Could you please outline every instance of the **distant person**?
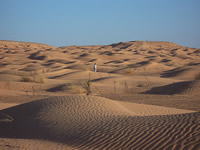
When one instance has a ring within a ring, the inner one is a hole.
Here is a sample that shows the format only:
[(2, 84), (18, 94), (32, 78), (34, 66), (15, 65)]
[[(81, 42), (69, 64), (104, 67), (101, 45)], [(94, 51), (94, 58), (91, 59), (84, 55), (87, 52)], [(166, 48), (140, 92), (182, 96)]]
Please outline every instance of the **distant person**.
[(97, 73), (97, 64), (95, 62), (93, 68), (95, 73), (96, 71)]

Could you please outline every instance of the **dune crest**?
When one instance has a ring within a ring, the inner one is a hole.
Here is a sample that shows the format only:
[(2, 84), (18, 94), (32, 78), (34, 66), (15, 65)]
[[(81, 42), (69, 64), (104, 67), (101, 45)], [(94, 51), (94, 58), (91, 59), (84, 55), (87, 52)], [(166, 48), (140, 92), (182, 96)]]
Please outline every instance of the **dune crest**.
[(152, 88), (151, 90), (147, 91), (146, 92), (146, 93), (151, 94), (166, 94), (164, 95), (171, 94), (178, 94), (195, 95), (199, 95), (200, 93), (200, 81), (182, 81), (184, 82), (179, 82), (171, 84), (165, 86)]
[[(12, 107), (1, 111), (1, 113), (8, 114), (13, 117), (14, 121), (8, 124), (2, 123), (0, 125), (1, 133), (1, 137), (8, 137), (36, 139), (43, 139), (53, 141), (58, 140), (62, 143), (66, 144), (70, 147), (81, 149), (135, 149), (133, 148), (146, 149), (152, 148), (161, 149), (162, 147), (175, 149), (179, 147), (183, 148), (187, 147), (186, 140), (188, 144), (190, 142), (194, 143), (190, 147), (198, 147), (198, 136), (193, 136), (193, 141), (189, 140), (192, 133), (191, 130), (183, 130), (188, 122), (194, 131), (198, 131), (200, 127), (196, 124), (192, 124), (193, 121), (199, 121), (199, 113), (191, 111), (166, 108), (127, 103), (122, 102), (118, 102), (104, 98), (89, 96), (78, 96), (70, 95), (72, 96), (58, 97), (53, 97), (48, 99), (40, 100)], [(176, 137), (176, 132), (179, 132), (180, 136)], [(181, 137), (181, 135), (187, 135), (189, 136)], [(167, 135), (169, 131), (171, 134)], [(145, 114), (149, 114), (146, 117)]]
[[(174, 43), (170, 42), (142, 41), (135, 41), (115, 43), (110, 45), (84, 46), (75, 46), (55, 47), (43, 44), (37, 43), (26, 42), (4, 41), (0, 41), (0, 47), (1, 61), (0, 65), (2, 68), (0, 71), (6, 71), (10, 68), (16, 69), (18, 71), (42, 70), (46, 69), (51, 70), (64, 69), (81, 70), (85, 71), (92, 70), (92, 66), (95, 61), (98, 64), (100, 72), (106, 72), (122, 74), (126, 74), (126, 68), (133, 68), (135, 74), (140, 75), (144, 74), (145, 72), (149, 72), (162, 75), (164, 77), (172, 77), (180, 79), (193, 79), (195, 74), (198, 73), (198, 69), (200, 64), (199, 59), (200, 56), (198, 52), (200, 50), (196, 48), (192, 48), (184, 47)], [(181, 68), (183, 71), (181, 76), (174, 74), (172, 76), (173, 70), (177, 70)], [(184, 69), (190, 70), (190, 72), (185, 72)], [(21, 57), (24, 60), (20, 60)]]
[[(26, 42), (4, 41), (0, 40), (0, 149), (61, 149), (65, 150), (78, 149), (92, 150), (111, 149), (168, 149), (172, 150), (181, 149), (200, 149), (199, 143), (200, 139), (200, 104), (199, 100), (200, 90), (200, 85), (199, 81), (200, 77), (200, 49), (186, 47), (170, 42), (146, 41), (137, 41), (121, 42), (108, 45), (69, 46), (57, 47), (39, 43)], [(97, 72), (94, 72), (93, 66), (95, 62), (97, 65)]]

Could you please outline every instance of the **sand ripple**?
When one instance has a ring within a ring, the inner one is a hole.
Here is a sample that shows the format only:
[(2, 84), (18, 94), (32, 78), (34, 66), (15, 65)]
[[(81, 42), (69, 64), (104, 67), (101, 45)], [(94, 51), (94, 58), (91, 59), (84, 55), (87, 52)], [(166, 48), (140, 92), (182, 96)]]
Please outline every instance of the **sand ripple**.
[[(65, 144), (78, 149), (148, 149), (196, 149), (200, 148), (199, 142), (200, 140), (200, 113), (198, 112), (161, 107), (121, 102), (118, 102), (104, 98), (89, 96), (67, 96), (63, 97), (54, 97), (47, 99), (31, 102), (13, 107), (0, 111), (0, 113), (8, 114), (13, 117), (14, 121), (11, 123), (0, 123), (1, 138), (29, 139), (44, 140), (52, 141)], [(23, 147), (23, 141), (19, 146)]]

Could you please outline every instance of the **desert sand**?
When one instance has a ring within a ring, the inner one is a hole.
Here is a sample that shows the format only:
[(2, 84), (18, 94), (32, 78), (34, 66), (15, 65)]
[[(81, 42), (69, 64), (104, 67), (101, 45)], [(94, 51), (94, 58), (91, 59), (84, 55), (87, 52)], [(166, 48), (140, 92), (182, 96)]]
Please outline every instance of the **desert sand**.
[[(69, 149), (114, 150), (121, 149), (125, 150), (134, 149), (179, 149), (200, 149), (200, 49), (194, 48), (184, 47), (171, 42), (139, 41), (122, 42), (109, 45), (83, 46), (70, 46), (56, 47), (39, 43), (8, 41), (0, 41), (0, 149), (4, 150), (17, 149), (31, 149), (35, 150), (42, 149)], [(93, 68), (93, 63), (97, 63), (98, 71), (94, 73)]]

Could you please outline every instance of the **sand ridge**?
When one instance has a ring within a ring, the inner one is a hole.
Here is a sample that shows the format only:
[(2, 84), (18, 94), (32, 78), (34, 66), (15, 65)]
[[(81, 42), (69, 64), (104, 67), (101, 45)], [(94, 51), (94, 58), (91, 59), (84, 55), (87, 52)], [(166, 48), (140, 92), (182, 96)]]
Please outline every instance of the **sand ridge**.
[[(182, 79), (194, 79), (195, 73), (198, 73), (199, 67), (199, 53), (197, 53), (199, 49), (184, 47), (178, 45), (170, 42), (158, 42), (142, 41), (122, 42), (109, 45), (89, 46), (79, 46), (55, 47), (43, 44), (21, 42), (5, 41), (0, 41), (1, 68), (1, 72), (10, 71), (11, 68), (18, 72), (34, 70), (47, 71), (55, 71), (65, 69), (70, 69), (81, 70), (85, 71), (92, 70), (92, 66), (95, 61), (98, 65), (98, 70), (101, 72), (107, 72), (125, 74), (127, 73), (127, 68), (132, 68), (134, 73), (139, 75), (143, 74), (148, 71), (150, 73), (163, 74), (163, 76), (171, 76), (167, 73), (176, 69), (182, 68), (182, 75), (176, 77)], [(190, 69), (190, 72), (186, 72), (187, 76), (184, 76), (184, 68)], [(23, 60), (19, 59), (23, 57)], [(188, 74), (192, 74), (189, 77)]]
[[(199, 97), (200, 93), (199, 89), (200, 65), (200, 49), (185, 47), (179, 45), (171, 42), (139, 41), (120, 42), (108, 45), (84, 46), (70, 46), (56, 47), (44, 44), (27, 42), (4, 41), (0, 41), (0, 134), (0, 149), (66, 149), (160, 149), (200, 149), (199, 143), (200, 139), (200, 122), (199, 114), (200, 108)], [(93, 68), (93, 63), (97, 63), (98, 71), (94, 73)], [(90, 96), (86, 96), (88, 85), (90, 86)]]
[[(191, 147), (198, 147), (198, 135), (199, 125), (190, 123), (194, 122), (199, 123), (199, 114), (192, 111), (156, 107), (152, 106), (147, 106), (139, 104), (129, 104), (122, 102), (118, 102), (104, 98), (89, 96), (78, 96), (70, 95), (72, 96), (58, 97), (53, 97), (48, 99), (40, 100), (12, 107), (1, 111), (1, 113), (8, 114), (13, 117), (14, 121), (9, 124), (1, 124), (1, 137), (7, 136), (5, 137), (27, 138), (51, 140), (53, 141), (58, 140), (61, 142), (73, 147), (83, 149), (117, 149), (152, 148), (159, 148), (166, 147), (171, 148), (186, 147), (185, 142), (194, 142)], [(197, 135), (193, 136), (190, 130), (181, 131), (189, 122), (193, 131), (197, 131)], [(180, 132), (180, 138), (176, 137), (176, 132)], [(187, 134), (188, 136), (181, 137), (181, 134)], [(190, 140), (191, 135), (193, 140), (191, 141)], [(171, 134), (167, 135), (169, 131)]]
[(198, 95), (200, 92), (200, 81), (181, 81), (183, 82), (179, 82), (171, 84), (165, 86), (152, 88), (151, 90), (147, 91), (146, 92), (146, 93), (153, 94), (166, 94), (164, 95), (171, 94), (179, 94), (194, 95)]

